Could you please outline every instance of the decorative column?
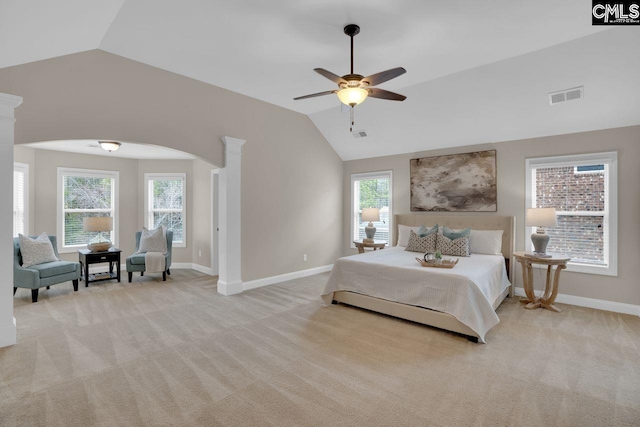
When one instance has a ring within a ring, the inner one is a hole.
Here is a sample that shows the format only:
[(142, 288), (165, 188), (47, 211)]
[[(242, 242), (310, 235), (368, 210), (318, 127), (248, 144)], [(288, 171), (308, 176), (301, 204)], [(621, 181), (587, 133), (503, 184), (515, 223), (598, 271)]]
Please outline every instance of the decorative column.
[(217, 286), (218, 292), (226, 296), (241, 293), (243, 286), (241, 274), (241, 147), (247, 141), (226, 136), (221, 138), (225, 145), (225, 167), (220, 169), (219, 176), (219, 278)]
[(13, 316), (13, 245), (8, 242), (12, 242), (13, 206), (13, 169), (14, 147), (14, 110), (23, 102), (21, 97), (0, 93), (0, 184), (0, 201), (0, 243), (0, 270), (2, 274), (0, 278), (0, 348), (16, 344), (16, 322)]

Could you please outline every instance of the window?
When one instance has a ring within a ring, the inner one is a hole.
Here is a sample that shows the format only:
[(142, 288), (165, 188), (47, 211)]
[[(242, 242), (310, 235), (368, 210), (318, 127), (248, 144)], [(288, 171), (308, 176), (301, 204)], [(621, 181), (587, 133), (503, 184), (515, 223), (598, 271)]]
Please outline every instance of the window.
[[(556, 207), (558, 226), (544, 229), (551, 238), (546, 251), (567, 254), (572, 258), (567, 270), (589, 273), (609, 275), (617, 275), (617, 152), (532, 159), (526, 161), (527, 174), (526, 179), (527, 207)], [(527, 248), (531, 251), (531, 241), (527, 239)], [(534, 232), (535, 228), (529, 228), (527, 234)]]
[(18, 237), (18, 234), (28, 235), (28, 192), (29, 186), (28, 182), (29, 176), (29, 168), (28, 164), (14, 163), (13, 184), (13, 237)]
[(58, 168), (58, 186), (59, 190), (58, 201), (59, 212), (58, 225), (58, 248), (60, 252), (72, 252), (86, 245), (98, 232), (83, 232), (83, 216), (110, 216), (114, 218), (114, 230), (110, 232), (109, 238), (113, 244), (117, 245), (118, 218), (117, 211), (118, 172), (62, 168)]
[(167, 173), (163, 174), (145, 174), (145, 187), (146, 191), (145, 204), (145, 226), (149, 229), (156, 228), (162, 226), (173, 231), (173, 244), (177, 247), (186, 247), (186, 216), (185, 212), (186, 194), (186, 174), (182, 173)]
[[(366, 237), (364, 229), (368, 223), (361, 220), (362, 208), (380, 208), (380, 221), (373, 223), (376, 228), (375, 240), (382, 240), (391, 243), (392, 218), (392, 171), (381, 172), (358, 174), (351, 175), (352, 200), (351, 207), (352, 221), (351, 230), (352, 240), (359, 240)], [(352, 243), (350, 247), (355, 247)]]

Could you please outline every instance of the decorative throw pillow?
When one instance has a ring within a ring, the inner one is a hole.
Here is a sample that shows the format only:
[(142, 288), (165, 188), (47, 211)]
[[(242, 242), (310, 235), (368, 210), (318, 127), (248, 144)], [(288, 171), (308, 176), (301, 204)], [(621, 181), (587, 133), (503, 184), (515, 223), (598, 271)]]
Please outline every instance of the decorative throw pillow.
[(409, 240), (407, 246), (405, 250), (408, 251), (426, 253), (435, 252), (436, 246), (436, 235), (438, 234), (433, 233), (423, 237), (418, 236), (413, 230), (411, 230)]
[(167, 246), (166, 239), (162, 226), (153, 230), (149, 230), (144, 227), (142, 231), (138, 253), (155, 252), (159, 252), (163, 253), (167, 252)]
[(409, 235), (410, 231), (414, 231), (418, 233), (419, 227), (412, 227), (400, 224), (399, 226), (398, 224), (398, 237), (397, 246), (399, 246), (406, 247), (410, 236)]
[(469, 237), (465, 236), (455, 239), (451, 239), (443, 235), (438, 234), (436, 244), (436, 250), (441, 252), (444, 255), (450, 255), (464, 257), (469, 257)]
[(26, 268), (30, 266), (50, 262), (60, 261), (56, 254), (47, 233), (43, 233), (34, 239), (19, 233), (20, 249), (22, 257), (22, 266)]
[(470, 238), (471, 233), (471, 229), (469, 228), (464, 229), (456, 230), (451, 229), (445, 226), (443, 229), (443, 235), (448, 238), (454, 240), (465, 236)]
[(423, 225), (419, 228), (417, 233), (419, 237), (425, 237), (431, 234), (437, 234), (439, 227), (437, 223), (434, 227), (429, 228)]

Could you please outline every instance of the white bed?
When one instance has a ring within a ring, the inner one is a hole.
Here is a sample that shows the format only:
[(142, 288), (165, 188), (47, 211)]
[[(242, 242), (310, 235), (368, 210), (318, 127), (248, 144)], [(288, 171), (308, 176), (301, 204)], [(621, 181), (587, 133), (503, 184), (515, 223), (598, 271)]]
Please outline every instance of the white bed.
[(507, 271), (514, 245), (515, 218), (498, 216), (449, 216), (421, 214), (417, 215), (395, 215), (396, 225), (438, 225), (453, 228), (470, 227), (475, 230), (503, 230), (502, 255), (489, 255), (473, 254), (469, 257), (459, 257), (459, 263), (452, 269), (422, 268), (415, 259), (419, 253), (405, 251), (403, 247), (394, 247), (378, 251), (341, 258), (335, 264), (323, 294), (324, 303), (339, 302), (429, 325), (466, 335), (474, 341), (484, 342), (485, 334), (500, 321), (495, 310), (512, 290)]

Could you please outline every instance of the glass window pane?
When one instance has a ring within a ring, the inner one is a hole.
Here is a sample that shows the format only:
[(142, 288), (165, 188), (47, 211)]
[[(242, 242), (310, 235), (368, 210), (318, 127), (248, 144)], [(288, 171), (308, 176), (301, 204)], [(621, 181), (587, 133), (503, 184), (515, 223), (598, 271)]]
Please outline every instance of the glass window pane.
[(67, 175), (63, 177), (64, 183), (64, 195), (63, 197), (64, 209), (111, 209), (112, 191), (112, 178), (102, 178), (75, 176)]
[(592, 216), (562, 215), (557, 217), (558, 225), (554, 227), (545, 228), (546, 233), (551, 237), (547, 249), (548, 252), (565, 254), (570, 254), (572, 262), (585, 263), (600, 265), (605, 265), (604, 244), (604, 216)]
[(577, 173), (574, 166), (561, 167), (536, 168), (536, 207), (554, 207), (559, 211), (605, 211), (605, 170), (592, 170), (590, 174)]
[(183, 202), (182, 198), (183, 192), (183, 180), (162, 180), (153, 180), (153, 209), (182, 209)]
[[(67, 212), (64, 216), (65, 220), (64, 241), (64, 246), (82, 245), (86, 244), (98, 234), (98, 232), (87, 232), (83, 231), (83, 218), (90, 216), (110, 216), (110, 213), (98, 213), (76, 212), (71, 213)], [(103, 232), (103, 236), (113, 242), (113, 230), (111, 233)]]
[(153, 223), (152, 228), (157, 228), (163, 226), (169, 230), (173, 231), (173, 242), (183, 242), (183, 221), (181, 212), (174, 212), (170, 213), (164, 212), (153, 212)]

